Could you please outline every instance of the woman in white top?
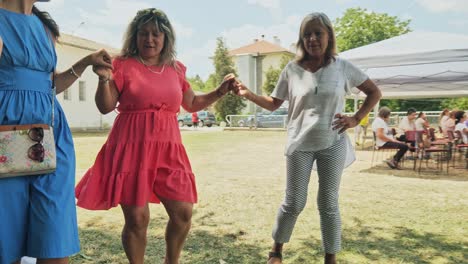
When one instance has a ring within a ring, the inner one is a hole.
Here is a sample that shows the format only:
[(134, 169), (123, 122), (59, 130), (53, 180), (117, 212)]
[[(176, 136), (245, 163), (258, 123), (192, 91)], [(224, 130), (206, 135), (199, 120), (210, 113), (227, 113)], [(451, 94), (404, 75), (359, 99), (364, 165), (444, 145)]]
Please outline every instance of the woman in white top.
[(442, 122), (441, 121), (442, 126), (441, 126), (443, 133), (443, 134), (446, 138), (448, 136), (447, 131), (453, 131), (455, 127), (455, 117), (454, 115), (456, 111), (451, 111), (446, 119)]
[[(321, 219), (322, 239), (325, 252), (325, 263), (336, 263), (335, 254), (341, 249), (341, 223), (338, 205), (338, 193), (342, 170), (354, 160), (354, 151), (345, 130), (356, 126), (369, 112), (381, 97), (380, 91), (366, 74), (349, 62), (336, 56), (336, 42), (333, 27), (328, 17), (322, 13), (313, 13), (306, 16), (302, 22), (297, 43), (298, 57), (284, 68), (279, 78), (276, 88), (270, 96), (260, 96), (255, 94), (242, 84), (238, 82), (237, 94), (244, 97), (271, 112), (280, 107), (285, 100), (289, 101), (287, 124), (288, 138), (285, 153), (287, 157), (287, 184), (286, 197), (279, 210), (273, 233), (274, 244), (270, 253), (268, 263), (281, 263), (283, 244), (289, 241), (294, 225), (299, 214), (305, 206), (311, 170), (315, 160), (319, 179), (319, 188), (317, 201)], [(367, 95), (362, 107), (352, 116), (343, 115), (345, 96), (354, 86)]]
[(381, 147), (398, 148), (397, 152), (391, 160), (386, 161), (388, 166), (393, 169), (401, 169), (399, 163), (404, 154), (408, 151), (409, 147), (404, 143), (395, 139), (391, 130), (388, 126), (388, 122), (390, 117), (391, 112), (389, 108), (383, 107), (379, 110), (378, 117), (372, 122), (372, 129), (375, 134), (376, 138), (376, 146)]
[(415, 127), (417, 131), (422, 131), (428, 129), (430, 126), (429, 121), (428, 123), (427, 118), (424, 112), (420, 112), (415, 122)]
[(465, 112), (463, 111), (458, 111), (454, 114), (455, 118), (455, 131), (460, 131), (461, 136), (462, 134), (462, 139), (464, 144), (468, 144), (468, 128), (465, 123), (466, 119), (467, 121), (467, 116)]
[(439, 120), (439, 126), (441, 131), (442, 129), (442, 133), (444, 133), (444, 136), (448, 136), (443, 132), (444, 130), (444, 124), (449, 118), (450, 110), (446, 108), (445, 110), (444, 108), (440, 115)]

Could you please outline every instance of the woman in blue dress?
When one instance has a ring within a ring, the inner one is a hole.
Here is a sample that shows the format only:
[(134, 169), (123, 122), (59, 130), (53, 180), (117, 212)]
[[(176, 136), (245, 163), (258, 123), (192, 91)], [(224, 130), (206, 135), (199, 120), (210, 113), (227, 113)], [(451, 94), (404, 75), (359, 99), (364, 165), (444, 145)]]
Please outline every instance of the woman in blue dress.
[[(75, 177), (75, 155), (72, 137), (63, 111), (58, 102), (53, 96), (51, 79), (54, 78), (58, 94), (68, 88), (83, 72), (90, 65), (111, 67), (110, 58), (106, 51), (100, 50), (81, 59), (68, 70), (61, 73), (54, 72), (57, 61), (54, 44), (59, 36), (58, 27), (46, 12), (41, 12), (34, 6), (35, 0), (2, 0), (0, 4), (0, 125), (6, 125), (40, 123), (51, 124), (52, 109), (54, 105), (54, 133), (56, 145), (57, 165), (56, 171), (50, 174), (7, 178), (0, 178), (0, 264), (10, 264), (19, 261), (22, 256), (29, 256), (37, 258), (37, 263), (68, 263), (68, 256), (79, 252), (79, 244), (74, 193)], [(52, 105), (52, 97), (56, 101)]]

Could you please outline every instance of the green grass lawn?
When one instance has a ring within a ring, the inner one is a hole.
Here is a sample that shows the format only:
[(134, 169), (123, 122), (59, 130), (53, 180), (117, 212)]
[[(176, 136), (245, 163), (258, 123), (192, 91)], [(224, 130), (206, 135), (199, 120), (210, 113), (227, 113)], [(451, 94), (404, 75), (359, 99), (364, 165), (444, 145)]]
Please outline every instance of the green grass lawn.
[[(193, 226), (183, 252), (182, 263), (218, 264), (223, 263), (266, 263), (266, 257), (271, 245), (271, 231), (278, 207), (283, 198), (285, 185), (285, 159), (283, 153), (286, 136), (284, 132), (253, 131), (197, 132), (185, 131), (182, 135), (197, 181), (199, 200), (194, 209)], [(343, 250), (338, 256), (339, 263), (468, 263), (468, 180), (452, 180), (449, 176), (432, 179), (416, 176), (407, 170), (396, 172), (386, 168), (376, 170), (370, 169), (370, 152), (358, 151), (358, 161), (345, 170), (341, 186), (340, 201), (343, 226)], [(82, 248), (81, 253), (72, 258), (72, 263), (128, 263), (120, 243), (120, 234), (123, 223), (123, 218), (120, 208), (104, 211), (89, 211), (78, 208), (78, 216)], [(307, 206), (299, 218), (290, 243), (286, 244), (284, 251), (285, 256), (284, 263), (322, 263), (320, 228), (316, 203), (317, 175), (313, 172)], [(151, 205), (151, 221), (149, 229), (146, 263), (161, 263), (164, 255), (164, 231), (167, 217), (161, 205)], [(104, 141), (106, 136), (88, 135), (84, 136), (74, 135), (77, 154), (77, 181), (91, 164)]]

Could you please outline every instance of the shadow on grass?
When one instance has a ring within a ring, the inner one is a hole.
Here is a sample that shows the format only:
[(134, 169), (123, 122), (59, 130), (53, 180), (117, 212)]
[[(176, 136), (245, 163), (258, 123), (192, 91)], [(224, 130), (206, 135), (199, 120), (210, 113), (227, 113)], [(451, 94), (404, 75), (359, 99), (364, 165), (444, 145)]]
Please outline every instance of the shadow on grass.
[[(181, 259), (181, 263), (199, 264), (218, 263), (258, 263), (262, 262), (266, 259), (265, 248), (261, 248), (243, 239), (245, 233), (241, 231), (230, 230), (221, 234), (216, 234), (203, 230), (195, 230), (190, 232), (189, 236), (185, 244)], [(98, 228), (80, 228), (81, 252), (71, 258), (71, 263), (128, 263), (121, 244), (120, 234), (122, 226), (109, 226)], [(153, 231), (157, 229), (158, 233), (163, 231), (167, 220), (163, 218), (152, 219), (149, 228), (148, 242), (146, 250), (145, 263), (162, 263), (164, 258), (165, 246), (164, 234), (155, 235)]]
[(435, 164), (426, 165), (424, 160), (423, 162), (420, 174), (418, 171), (419, 163), (418, 160), (416, 170), (413, 170), (413, 161), (410, 160), (405, 162), (402, 170), (395, 170), (390, 169), (387, 165), (383, 164), (374, 165), (373, 167), (361, 170), (359, 171), (361, 172), (384, 175), (392, 175), (397, 177), (408, 178), (412, 178), (434, 180), (466, 181), (468, 181), (468, 170), (459, 167), (454, 168), (451, 162), (449, 166), (449, 171), (447, 174), (446, 163), (444, 162), (442, 170), (437, 169)]
[(375, 166), (368, 169), (360, 170), (360, 172), (382, 175), (390, 175), (403, 178), (412, 178), (430, 180), (437, 180), (460, 181), (468, 181), (468, 170), (464, 169), (456, 169), (450, 168), (448, 175), (445, 169), (442, 171), (433, 169), (429, 169), (425, 168), (419, 174), (418, 171), (413, 171), (412, 168), (405, 168), (402, 170), (392, 170), (387, 167), (381, 166)]
[[(448, 242), (446, 237), (436, 234), (424, 232), (420, 232), (404, 227), (395, 227), (391, 230), (380, 228), (367, 227), (362, 225), (358, 219), (354, 219), (358, 224), (353, 228), (344, 230), (343, 236), (342, 253), (338, 254), (339, 263), (414, 263), (419, 264), (442, 263), (465, 263), (468, 258), (467, 243)], [(285, 262), (290, 263), (320, 263), (323, 257), (323, 252), (321, 248), (321, 241), (313, 237), (304, 240), (299, 248), (294, 250), (285, 250)]]
[(204, 231), (194, 231), (190, 236), (185, 247), (186, 248), (185, 255), (187, 256), (185, 263), (238, 263), (259, 263), (266, 262), (266, 254), (261, 254), (266, 248), (254, 245), (242, 239), (243, 233), (239, 232), (219, 235), (213, 235), (212, 233)]
[[(419, 264), (442, 263), (464, 263), (468, 257), (467, 244), (462, 242), (454, 242), (448, 241), (447, 237), (428, 232), (422, 232), (404, 227), (397, 227), (385, 228), (364, 226), (359, 219), (353, 219), (354, 225), (350, 228), (346, 228), (343, 233), (343, 250), (338, 256), (340, 263), (414, 263)], [(190, 232), (183, 252), (181, 263), (199, 264), (248, 264), (265, 263), (267, 251), (264, 244), (258, 245), (253, 241), (244, 239), (245, 232), (235, 229), (224, 231), (205, 231), (202, 226)], [(80, 229), (80, 236), (82, 244), (82, 251), (71, 259), (71, 263), (127, 263), (120, 241), (120, 227), (109, 225), (105, 226)], [(323, 253), (320, 239), (314, 236), (296, 238), (298, 243), (294, 248), (286, 246), (285, 251), (285, 263), (323, 263)], [(150, 224), (145, 263), (162, 263), (164, 255), (165, 245), (163, 231), (166, 221), (163, 217), (152, 220), (152, 224)]]

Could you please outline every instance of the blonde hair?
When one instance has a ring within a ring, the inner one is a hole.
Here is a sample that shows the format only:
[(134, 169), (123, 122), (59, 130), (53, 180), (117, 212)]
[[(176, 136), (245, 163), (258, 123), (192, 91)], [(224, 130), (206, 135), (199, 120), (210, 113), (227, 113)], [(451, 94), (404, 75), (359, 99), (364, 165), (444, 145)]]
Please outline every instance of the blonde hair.
[(119, 57), (126, 58), (138, 55), (137, 38), (138, 30), (147, 23), (153, 23), (159, 31), (165, 33), (164, 45), (160, 55), (160, 64), (166, 64), (176, 67), (175, 34), (174, 30), (169, 20), (164, 12), (155, 8), (146, 8), (148, 9), (139, 10), (134, 18), (128, 26), (125, 34), (123, 46)]
[(326, 29), (329, 37), (328, 45), (325, 54), (324, 62), (324, 66), (328, 65), (334, 58), (337, 54), (336, 43), (336, 39), (334, 31), (332, 24), (330, 20), (324, 13), (320, 12), (316, 12), (309, 14), (302, 20), (300, 28), (299, 33), (298, 39), (296, 44), (297, 50), (296, 61), (301, 62), (306, 59), (307, 53), (305, 50), (303, 39), (304, 37), (304, 32), (306, 25), (310, 22), (315, 21), (317, 22)]

